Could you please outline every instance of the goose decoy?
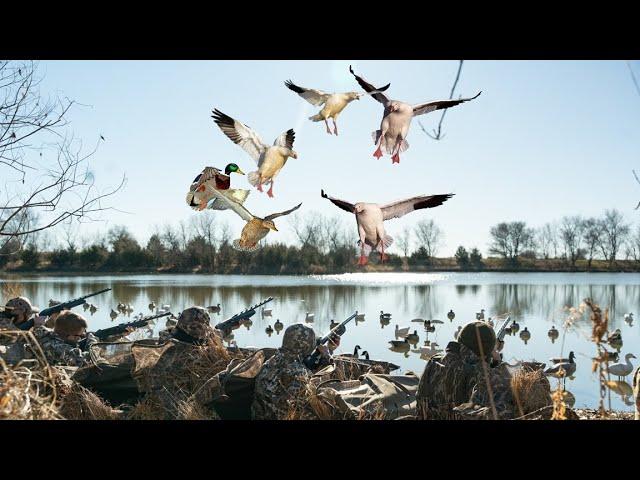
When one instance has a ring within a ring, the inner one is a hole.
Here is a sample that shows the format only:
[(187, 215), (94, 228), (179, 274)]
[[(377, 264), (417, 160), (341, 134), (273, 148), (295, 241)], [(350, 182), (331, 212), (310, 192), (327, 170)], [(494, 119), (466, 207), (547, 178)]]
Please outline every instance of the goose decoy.
[(432, 325), (430, 320), (426, 320), (424, 324), (424, 328), (428, 333), (432, 333), (435, 332), (435, 327), (436, 326)]
[(381, 309), (380, 314), (380, 319), (390, 320), (391, 318), (391, 313), (384, 313)]
[(557, 378), (561, 378), (564, 386), (566, 381), (566, 377), (571, 376), (575, 373), (576, 369), (575, 356), (573, 351), (570, 351), (568, 362), (564, 362), (556, 363), (544, 370), (545, 375), (553, 376)]
[(407, 334), (406, 338), (408, 342), (413, 344), (417, 344), (419, 340), (419, 337), (417, 333), (417, 330), (413, 330), (415, 331), (411, 334)]
[(156, 304), (154, 302), (150, 302), (148, 306), (149, 310), (153, 311), (154, 310), (156, 309)]
[(396, 324), (395, 329), (395, 334), (396, 338), (402, 337), (406, 337), (406, 336), (409, 332), (409, 327), (405, 327), (401, 328)]
[(263, 308), (261, 311), (261, 315), (263, 318), (267, 316), (272, 316), (272, 309), (270, 308)]
[(209, 312), (214, 313), (220, 313), (221, 309), (219, 302), (217, 305), (208, 306), (207, 309)]
[(435, 342), (428, 346), (422, 347), (419, 349), (413, 350), (414, 353), (420, 353), (422, 359), (427, 360), (429, 359), (438, 353), (442, 352), (442, 350), (438, 348), (438, 344)]
[(525, 345), (526, 345), (529, 340), (530, 340), (531, 336), (530, 332), (528, 330), (526, 326), (523, 331), (520, 332), (520, 338), (524, 341)]
[(558, 339), (559, 335), (559, 331), (556, 329), (554, 325), (552, 325), (552, 327), (548, 332), (548, 337), (551, 339), (552, 343), (555, 343), (555, 340)]
[(281, 331), (283, 328), (283, 324), (278, 318), (274, 324), (274, 328), (276, 331), (277, 332)]
[(91, 315), (95, 314), (97, 311), (98, 310), (96, 306), (92, 304), (91, 304), (89, 308)]
[(513, 334), (513, 332), (510, 326), (508, 327), (506, 327), (504, 331), (505, 331), (506, 334), (511, 335)]
[(118, 316), (118, 313), (114, 310), (112, 309), (110, 313), (110, 317), (113, 322)]
[(575, 354), (574, 353), (572, 350), (569, 355), (569, 357), (553, 357), (549, 359), (551, 363), (555, 364), (560, 363), (566, 363), (570, 362), (570, 357)]
[(633, 321), (633, 313), (629, 313), (624, 315), (624, 321), (630, 326), (632, 325)]
[(483, 321), (485, 317), (484, 314), (485, 310), (483, 309), (481, 309), (481, 311), (476, 313), (476, 320)]
[(268, 327), (266, 327), (265, 332), (270, 337), (274, 331), (270, 324)]
[(381, 317), (380, 320), (381, 328), (383, 329), (385, 325), (389, 325), (390, 321), (390, 319), (385, 319)]
[(90, 304), (88, 303), (84, 303), (83, 306), (83, 310), (85, 311), (89, 310), (90, 306)]
[(242, 322), (245, 327), (246, 327), (248, 331), (254, 322), (249, 318), (247, 318), (242, 321)]
[(363, 350), (362, 355), (366, 360), (370, 360), (368, 351), (364, 351)]
[[(520, 329), (520, 327), (518, 323), (514, 320), (510, 326), (511, 326), (511, 330), (513, 334), (518, 333)], [(526, 327), (525, 328), (526, 330)]]
[(619, 380), (615, 381), (610, 381), (606, 383), (607, 387), (619, 395), (624, 397), (633, 395), (633, 388), (630, 384), (623, 380)]
[(117, 311), (121, 313), (125, 313), (125, 306), (124, 304), (119, 302), (116, 308)]
[(392, 340), (387, 343), (389, 343), (395, 348), (410, 348), (410, 344), (406, 338), (403, 340)]
[(175, 327), (177, 324), (177, 319), (169, 318), (168, 318), (165, 323), (165, 326), (168, 327)]
[(631, 358), (636, 359), (637, 357), (631, 353), (625, 354), (625, 362), (616, 363), (608, 365), (608, 372), (612, 375), (617, 376), (620, 381), (625, 377), (631, 374), (633, 370), (633, 366), (630, 361)]
[(447, 314), (448, 319), (452, 322), (454, 320), (455, 316), (455, 314), (453, 310), (451, 309)]
[(609, 334), (607, 341), (611, 346), (619, 351), (622, 347), (623, 346), (623, 342), (621, 333), (620, 329), (616, 329), (613, 334)]
[(314, 321), (315, 314), (307, 312), (306, 311), (305, 321), (310, 323)]
[(353, 355), (354, 358), (359, 358), (359, 355), (358, 350), (359, 350), (362, 348), (358, 345), (357, 344), (354, 348)]
[(333, 329), (339, 325), (339, 322), (336, 322), (333, 318), (330, 323), (330, 329)]
[(361, 314), (357, 314), (355, 318), (358, 321), (364, 321), (365, 317), (365, 314), (363, 313)]
[(460, 332), (462, 330), (462, 326), (458, 326), (457, 331), (455, 331), (453, 335), (454, 335), (454, 339), (457, 340)]

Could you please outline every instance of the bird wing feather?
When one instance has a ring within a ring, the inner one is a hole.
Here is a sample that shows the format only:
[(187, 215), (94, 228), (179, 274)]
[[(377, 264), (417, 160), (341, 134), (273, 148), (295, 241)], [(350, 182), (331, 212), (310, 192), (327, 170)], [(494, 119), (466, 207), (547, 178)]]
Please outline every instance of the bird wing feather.
[(289, 129), (276, 138), (273, 145), (276, 146), (284, 147), (289, 149), (293, 149), (293, 145), (295, 138), (295, 133), (293, 129)]
[(328, 199), (337, 206), (342, 209), (346, 211), (351, 213), (355, 213), (355, 207), (352, 203), (332, 197), (325, 194), (324, 190), (321, 190), (321, 196)]
[(249, 154), (257, 164), (262, 153), (267, 149), (267, 145), (263, 142), (259, 135), (249, 127), (214, 108), (212, 117), (216, 123), (225, 135)]
[(303, 203), (301, 203), (296, 206), (288, 210), (282, 212), (276, 213), (274, 213), (265, 217), (264, 220), (272, 220), (278, 217), (287, 215), (298, 209), (302, 204)]
[(296, 93), (312, 105), (319, 106), (326, 102), (329, 96), (329, 94), (321, 90), (315, 89), (311, 89), (299, 86), (294, 84), (291, 80), (285, 81), (285, 86)]
[(382, 91), (387, 89), (390, 84), (387, 85), (378, 89), (376, 88), (361, 77), (355, 74), (355, 73), (350, 65), (349, 70), (354, 76), (359, 84), (366, 92), (370, 93), (376, 91), (371, 96), (386, 107), (390, 100)]
[(209, 193), (216, 197), (216, 205), (219, 201), (221, 206), (224, 205), (233, 211), (238, 215), (244, 220), (248, 222), (253, 220), (254, 216), (240, 203), (228, 197), (216, 189), (212, 187), (210, 183), (206, 183), (206, 188)]
[(473, 97), (455, 100), (446, 100), (436, 101), (413, 105), (413, 116), (416, 116), (428, 113), (436, 110), (449, 108), (474, 99), (478, 97), (482, 92), (480, 92), (475, 96)]
[(394, 202), (384, 205), (380, 207), (383, 213), (383, 220), (389, 220), (395, 218), (399, 218), (415, 210), (440, 206), (455, 194), (437, 194), (439, 195), (419, 196)]

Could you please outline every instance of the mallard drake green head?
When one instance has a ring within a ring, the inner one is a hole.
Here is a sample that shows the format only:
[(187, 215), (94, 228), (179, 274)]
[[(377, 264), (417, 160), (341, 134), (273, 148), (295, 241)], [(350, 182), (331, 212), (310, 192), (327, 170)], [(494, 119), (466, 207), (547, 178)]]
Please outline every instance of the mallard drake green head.
[(245, 175), (245, 173), (239, 168), (237, 164), (233, 163), (228, 163), (230, 164), (227, 164), (224, 171), (226, 175), (230, 175), (232, 173), (236, 173), (241, 175)]

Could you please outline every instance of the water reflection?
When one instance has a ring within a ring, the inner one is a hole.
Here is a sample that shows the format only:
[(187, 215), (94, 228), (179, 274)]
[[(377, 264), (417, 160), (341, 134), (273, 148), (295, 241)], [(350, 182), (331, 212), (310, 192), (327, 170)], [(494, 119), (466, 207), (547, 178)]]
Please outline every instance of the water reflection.
[[(191, 305), (220, 306), (219, 311), (211, 310), (212, 323), (217, 323), (270, 296), (275, 297), (268, 309), (262, 310), (225, 340), (243, 346), (280, 347), (282, 339), (281, 330), (294, 323), (305, 323), (313, 327), (317, 335), (325, 335), (333, 322), (340, 322), (355, 311), (373, 320), (368, 322), (359, 317), (349, 325), (337, 353), (351, 353), (357, 344), (365, 345), (371, 357), (400, 364), (403, 370), (422, 371), (426, 359), (455, 337), (461, 326), (475, 318), (476, 313), (484, 309), (487, 318), (509, 313), (519, 325), (506, 338), (503, 353), (505, 361), (532, 360), (544, 361), (550, 357), (567, 357), (570, 350), (581, 360), (571, 384), (578, 406), (597, 407), (599, 397), (598, 380), (589, 367), (596, 348), (589, 340), (592, 325), (587, 316), (575, 322), (569, 330), (564, 330), (565, 306), (576, 306), (586, 297), (591, 297), (603, 307), (609, 306), (609, 331), (620, 330), (620, 344), (613, 333), (610, 344), (640, 354), (640, 328), (624, 314), (638, 311), (640, 306), (640, 277), (632, 274), (358, 274), (323, 276), (250, 276), (160, 275), (82, 277), (33, 277), (11, 281), (22, 280), (23, 294), (42, 308), (50, 298), (65, 300), (105, 288), (112, 288), (111, 292), (92, 298), (96, 310), (88, 317), (92, 330), (112, 326), (109, 314), (120, 303), (132, 305), (133, 313), (149, 312), (150, 306), (170, 305), (174, 314)], [(396, 347), (388, 343), (392, 338), (404, 343), (404, 339), (394, 337), (396, 324), (411, 334), (416, 326), (419, 341)], [(629, 410), (628, 399), (614, 392), (611, 407)], [(428, 325), (409, 322), (416, 319), (433, 321)], [(118, 315), (114, 322), (126, 322), (127, 316)], [(165, 325), (160, 321), (155, 333)]]

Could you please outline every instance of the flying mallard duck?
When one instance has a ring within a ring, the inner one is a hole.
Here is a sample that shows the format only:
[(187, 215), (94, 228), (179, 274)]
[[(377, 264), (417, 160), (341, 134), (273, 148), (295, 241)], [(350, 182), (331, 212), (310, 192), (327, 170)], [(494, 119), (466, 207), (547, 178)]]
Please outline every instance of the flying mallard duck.
[(241, 204), (223, 197), (220, 197), (221, 202), (225, 203), (226, 207), (232, 210), (247, 222), (241, 232), (240, 239), (234, 240), (232, 244), (235, 249), (242, 251), (252, 252), (259, 248), (258, 244), (271, 230), (278, 231), (273, 220), (278, 217), (287, 215), (301, 207), (302, 203), (286, 211), (272, 214), (262, 218), (253, 215)]
[(201, 173), (194, 179), (187, 194), (186, 201), (189, 206), (194, 210), (201, 211), (207, 208), (214, 210), (223, 210), (229, 208), (228, 203), (221, 199), (233, 201), (240, 204), (244, 203), (250, 192), (243, 189), (230, 189), (230, 173), (235, 173), (244, 174), (235, 163), (230, 163), (225, 168), (225, 174), (222, 174), (220, 170), (214, 167), (205, 167)]
[(399, 153), (406, 151), (409, 147), (406, 137), (413, 117), (441, 109), (445, 109), (477, 98), (481, 92), (474, 97), (429, 102), (413, 105), (403, 102), (389, 99), (382, 91), (387, 88), (378, 89), (356, 74), (350, 65), (349, 69), (361, 87), (367, 92), (371, 92), (373, 98), (384, 105), (384, 112), (380, 129), (372, 133), (374, 143), (378, 146), (373, 157), (380, 158), (383, 154), (381, 148), (385, 148), (385, 152), (392, 155), (392, 163), (400, 163)]
[(214, 108), (212, 118), (226, 136), (248, 153), (258, 165), (258, 170), (248, 174), (249, 183), (262, 192), (262, 184), (269, 183), (270, 187), (267, 193), (268, 197), (273, 197), (273, 181), (285, 164), (289, 157), (298, 158), (297, 154), (293, 149), (295, 133), (292, 128), (277, 137), (272, 146), (266, 145), (258, 135), (249, 127)]
[[(304, 88), (296, 85), (290, 80), (286, 80), (285, 86), (296, 93), (312, 105), (316, 106), (325, 105), (318, 114), (308, 118), (314, 122), (324, 121), (328, 135), (332, 133), (329, 126), (328, 119), (332, 117), (334, 128), (333, 134), (338, 135), (336, 120), (338, 116), (351, 101), (360, 99), (364, 94), (355, 92), (339, 93), (327, 93), (321, 90)], [(380, 89), (385, 91), (390, 85), (390, 84)]]
[(393, 238), (385, 233), (384, 221), (401, 217), (415, 210), (437, 207), (453, 196), (453, 194), (443, 194), (424, 196), (419, 196), (382, 205), (360, 202), (355, 204), (329, 196), (321, 189), (321, 196), (327, 199), (340, 208), (355, 215), (359, 234), (359, 244), (361, 248), (361, 254), (358, 265), (366, 265), (368, 255), (373, 247), (381, 253), (381, 263), (387, 258), (383, 250), (393, 244)]

